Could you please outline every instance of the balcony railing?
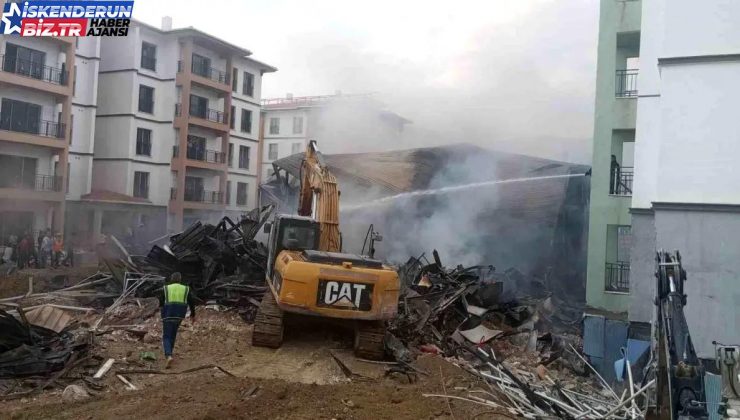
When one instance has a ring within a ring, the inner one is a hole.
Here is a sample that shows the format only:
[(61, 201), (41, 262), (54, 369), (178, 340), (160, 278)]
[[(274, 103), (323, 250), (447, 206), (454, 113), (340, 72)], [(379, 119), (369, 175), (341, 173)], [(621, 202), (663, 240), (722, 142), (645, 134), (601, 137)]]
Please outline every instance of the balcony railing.
[(191, 116), (222, 124), (226, 124), (226, 117), (225, 113), (220, 111), (208, 108), (201, 108), (191, 105), (190, 110), (190, 116)]
[(629, 292), (630, 278), (630, 267), (629, 263), (623, 262), (619, 262), (615, 263), (606, 263), (605, 278), (605, 291), (624, 292)]
[[(225, 153), (213, 150), (198, 148), (188, 148), (186, 154), (187, 159), (202, 161), (212, 163), (226, 163), (226, 157)], [(178, 157), (179, 153), (179, 146), (173, 146), (173, 157)]]
[(610, 194), (615, 195), (628, 196), (632, 196), (633, 176), (634, 178), (633, 167), (621, 167), (617, 170), (611, 172), (610, 187)]
[(18, 132), (32, 134), (42, 136), (62, 139), (65, 135), (65, 124), (56, 122), (43, 120), (35, 121), (27, 121), (19, 119), (10, 119), (0, 118), (0, 130)]
[(0, 188), (10, 188), (43, 191), (58, 192), (62, 190), (62, 177), (59, 176), (38, 174), (33, 177), (18, 177), (0, 180)]
[(195, 202), (210, 203), (215, 204), (219, 204), (223, 203), (223, 194), (218, 191), (213, 191), (193, 189), (189, 189), (185, 188), (184, 201)]
[(616, 72), (615, 91), (616, 97), (636, 97), (638, 93), (637, 86), (638, 69), (627, 69), (625, 70), (617, 70)]
[(66, 85), (68, 72), (64, 69), (47, 66), (34, 62), (17, 58), (13, 56), (0, 55), (0, 70), (12, 73), (59, 85)]
[[(191, 65), (191, 72), (197, 75), (214, 81), (223, 84), (228, 85), (230, 84), (229, 75), (224, 71), (210, 67), (200, 66), (193, 62)], [(178, 60), (178, 72), (181, 73), (183, 72), (183, 62)]]

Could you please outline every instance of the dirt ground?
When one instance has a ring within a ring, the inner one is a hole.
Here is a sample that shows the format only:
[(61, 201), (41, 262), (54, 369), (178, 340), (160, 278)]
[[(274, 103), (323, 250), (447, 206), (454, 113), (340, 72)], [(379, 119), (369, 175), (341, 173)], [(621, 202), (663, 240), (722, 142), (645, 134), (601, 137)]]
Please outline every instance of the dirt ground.
[(67, 278), (68, 286), (73, 284), (91, 275), (95, 274), (98, 270), (98, 266), (68, 267), (64, 266), (57, 268), (37, 269), (31, 268), (13, 272), (10, 276), (0, 275), (0, 299), (17, 296), (24, 295), (28, 292), (29, 284), (29, 277), (33, 277), (33, 286), (34, 292), (42, 292), (61, 288), (65, 286), (63, 277)]
[[(157, 313), (134, 327), (102, 328), (103, 333), (96, 337), (92, 354), (96, 356), (82, 372), (89, 377), (107, 358), (115, 358), (115, 363), (103, 380), (101, 390), (88, 389), (93, 396), (83, 401), (69, 402), (62, 400), (62, 386), (34, 397), (0, 402), (0, 418), (25, 419), (49, 418), (70, 419), (142, 418), (173, 419), (243, 418), (258, 419), (365, 419), (506, 418), (488, 408), (468, 402), (435, 397), (423, 397), (423, 393), (465, 396), (468, 390), (484, 388), (478, 379), (438, 356), (422, 355), (414, 365), (428, 374), (418, 374), (416, 380), (397, 373), (385, 376), (386, 365), (359, 361), (352, 356), (350, 332), (331, 326), (294, 320), (286, 332), (286, 341), (280, 349), (253, 348), (250, 343), (251, 327), (234, 312), (199, 307), (195, 324), (185, 320), (177, 339), (174, 364), (167, 374), (123, 373), (138, 389), (130, 392), (116, 376), (119, 370), (144, 369), (161, 370), (163, 365), (161, 349), (161, 322)], [(27, 281), (21, 276), (12, 281), (4, 281), (0, 296), (23, 294), (27, 291)], [(210, 364), (218, 365), (235, 376), (231, 377), (214, 368), (185, 373), (178, 372)], [(152, 352), (157, 361), (142, 361), (142, 352)], [(69, 273), (82, 278), (95, 272), (94, 267), (90, 273)], [(91, 323), (99, 314), (93, 314), (81, 321)], [(38, 272), (38, 279), (49, 277)], [(350, 371), (344, 372), (341, 363)]]

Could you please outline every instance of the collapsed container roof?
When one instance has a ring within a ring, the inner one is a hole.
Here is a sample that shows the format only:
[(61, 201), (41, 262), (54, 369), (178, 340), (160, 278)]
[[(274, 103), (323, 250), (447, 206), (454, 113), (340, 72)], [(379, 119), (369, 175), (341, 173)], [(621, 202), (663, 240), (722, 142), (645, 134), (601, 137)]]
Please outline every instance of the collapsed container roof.
[[(586, 173), (588, 166), (505, 152), (493, 151), (469, 144), (457, 144), (446, 146), (412, 149), (386, 152), (325, 155), (325, 160), (330, 170), (337, 178), (343, 194), (342, 201), (346, 203), (367, 196), (362, 189), (372, 190), (374, 196), (390, 195), (426, 189), (432, 187), (436, 177), (447, 168), (456, 164), (470, 165), (466, 181), (482, 181), (565, 174), (570, 173)], [(304, 154), (299, 153), (275, 161), (272, 166), (278, 176), (287, 174), (296, 179), (300, 178), (300, 169)], [(266, 184), (272, 184), (277, 181), (276, 177), (271, 177)]]

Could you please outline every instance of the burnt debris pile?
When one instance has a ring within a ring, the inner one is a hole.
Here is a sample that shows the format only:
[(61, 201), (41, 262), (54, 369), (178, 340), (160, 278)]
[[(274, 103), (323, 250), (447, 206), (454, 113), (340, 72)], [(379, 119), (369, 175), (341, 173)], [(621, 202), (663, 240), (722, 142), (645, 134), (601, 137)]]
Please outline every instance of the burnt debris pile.
[[(531, 418), (552, 416), (560, 418), (602, 418), (608, 415), (628, 415), (636, 408), (617, 396), (609, 386), (590, 377), (591, 367), (581, 355), (580, 321), (583, 308), (562, 300), (547, 291), (541, 281), (511, 268), (499, 273), (491, 266), (479, 266), (446, 268), (438, 255), (434, 250), (432, 262), (423, 256), (410, 259), (398, 269), (402, 287), (397, 317), (391, 321), (386, 341), (386, 352), (399, 363), (391, 372), (397, 374), (399, 369), (412, 378), (421, 372), (412, 365), (415, 356), (425, 352), (441, 355), (479, 378), (487, 385), (482, 391), (471, 390), (467, 400), (508, 412), (512, 415)], [(425, 395), (429, 397), (444, 397), (444, 395)]]
[(113, 238), (99, 254), (107, 267), (120, 284), (125, 295), (144, 297), (154, 296), (160, 291), (165, 279), (175, 272), (181, 273), (184, 282), (189, 285), (200, 300), (229, 306), (249, 306), (255, 304), (255, 298), (259, 299), (265, 291), (264, 278), (267, 261), (267, 248), (254, 238), (273, 212), (273, 205), (255, 209), (244, 215), (237, 223), (224, 216), (217, 225), (197, 221), (181, 232), (170, 237), (169, 243), (161, 246), (155, 244), (146, 256), (131, 255)]
[(38, 394), (46, 388), (76, 380), (64, 375), (71, 369), (90, 360), (90, 351), (92, 340), (92, 333), (83, 325), (69, 322), (69, 317), (64, 315), (63, 311), (47, 306), (26, 313), (20, 308), (7, 312), (0, 308), (0, 400), (23, 397)]

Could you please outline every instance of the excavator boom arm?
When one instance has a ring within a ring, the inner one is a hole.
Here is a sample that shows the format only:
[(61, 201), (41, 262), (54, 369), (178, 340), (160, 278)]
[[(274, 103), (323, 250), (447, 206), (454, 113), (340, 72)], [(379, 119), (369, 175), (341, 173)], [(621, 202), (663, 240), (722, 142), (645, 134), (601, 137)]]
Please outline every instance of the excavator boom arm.
[(313, 217), (320, 225), (320, 236), (319, 247), (320, 251), (335, 252), (340, 252), (339, 211), (339, 192), (336, 179), (328, 169), (318, 148), (315, 141), (311, 140), (308, 145), (301, 169), (301, 187), (299, 195), (298, 215)]

